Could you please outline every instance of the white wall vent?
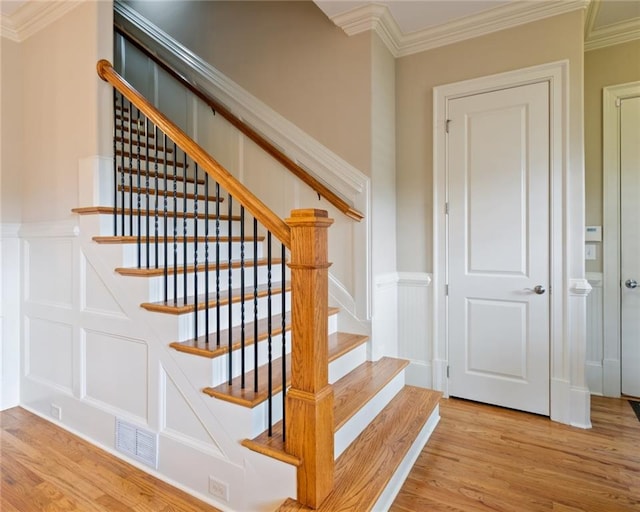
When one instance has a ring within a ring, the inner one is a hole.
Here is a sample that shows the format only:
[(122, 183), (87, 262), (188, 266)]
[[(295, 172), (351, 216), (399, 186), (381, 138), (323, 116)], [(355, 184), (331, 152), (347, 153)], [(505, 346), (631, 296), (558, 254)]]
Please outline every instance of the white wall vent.
[(157, 470), (158, 451), (157, 448), (157, 435), (151, 432), (143, 430), (132, 424), (116, 418), (115, 432), (116, 442), (116, 449), (121, 452)]

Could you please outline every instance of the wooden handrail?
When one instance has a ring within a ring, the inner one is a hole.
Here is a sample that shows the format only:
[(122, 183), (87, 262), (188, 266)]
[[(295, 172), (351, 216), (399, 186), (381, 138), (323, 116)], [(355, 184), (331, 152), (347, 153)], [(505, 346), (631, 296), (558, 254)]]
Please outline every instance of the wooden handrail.
[(265, 138), (229, 110), (221, 103), (204, 92), (193, 84), (186, 78), (134, 37), (121, 27), (116, 26), (115, 30), (133, 44), (156, 63), (182, 85), (194, 94), (256, 144), (340, 211), (349, 217), (360, 222), (365, 216), (346, 201), (297, 164)]
[(97, 71), (100, 78), (109, 83), (131, 102), (150, 120), (168, 136), (224, 189), (236, 199), (277, 238), (289, 249), (291, 245), (291, 235), (289, 226), (252, 193), (230, 173), (185, 133), (158, 110), (116, 72), (110, 62), (104, 59), (97, 62)]

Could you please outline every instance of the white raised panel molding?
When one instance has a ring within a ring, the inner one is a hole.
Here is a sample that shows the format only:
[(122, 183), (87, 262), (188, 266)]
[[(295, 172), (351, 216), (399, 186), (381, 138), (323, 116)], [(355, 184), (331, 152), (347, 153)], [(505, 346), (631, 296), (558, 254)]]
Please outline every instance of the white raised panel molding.
[(398, 357), (398, 333), (397, 328), (398, 316), (397, 312), (398, 296), (397, 286), (398, 282), (398, 273), (389, 273), (377, 276), (375, 280), (374, 287), (372, 326), (372, 334), (370, 359), (375, 361), (384, 356)]
[(572, 207), (583, 189), (582, 183), (576, 181), (570, 168), (568, 145), (569, 139), (569, 62), (565, 60), (436, 87), (433, 94), (434, 170), (433, 214), (434, 220), (433, 276), (434, 300), (433, 336), (434, 342), (434, 386), (446, 394), (446, 363), (448, 356), (445, 285), (447, 272), (445, 203), (447, 195), (446, 154), (446, 140), (445, 127), (449, 101), (458, 97), (532, 83), (545, 82), (549, 84), (550, 95), (551, 151), (551, 202), (550, 230), (552, 234), (550, 259), (551, 265), (550, 286), (553, 291), (550, 298), (551, 316), (550, 334), (551, 351), (550, 415), (552, 420), (584, 427), (588, 426), (589, 397), (584, 378), (585, 350), (585, 302), (590, 286), (585, 279), (570, 277), (582, 274), (583, 270), (572, 256), (576, 250), (572, 243), (584, 244), (583, 219), (578, 217), (578, 209)]
[(640, 81), (603, 88), (603, 285), (603, 336), (604, 340), (603, 369), (603, 395), (618, 398), (621, 394), (621, 354), (620, 319), (621, 310), (620, 295), (620, 203), (619, 199), (620, 189), (620, 166), (618, 145), (620, 140), (618, 103), (620, 99), (640, 95)]
[(428, 388), (433, 388), (432, 353), (433, 355), (431, 324), (432, 313), (431, 302), (431, 274), (425, 273), (398, 272), (398, 356), (409, 360), (410, 364), (405, 371), (405, 377), (407, 384)]
[(2, 341), (1, 345), (0, 390), (0, 410), (8, 409), (19, 404), (20, 358), (20, 341), (21, 331), (20, 327), (21, 299), (20, 289), (21, 259), (20, 241), (18, 236), (20, 224), (16, 223), (0, 223), (0, 334)]
[(603, 289), (602, 285), (603, 279), (601, 273), (587, 273), (587, 279), (592, 288), (591, 293), (587, 296), (586, 313), (587, 320), (586, 337), (587, 342), (586, 361), (585, 369), (587, 386), (591, 394), (602, 395), (603, 391)]

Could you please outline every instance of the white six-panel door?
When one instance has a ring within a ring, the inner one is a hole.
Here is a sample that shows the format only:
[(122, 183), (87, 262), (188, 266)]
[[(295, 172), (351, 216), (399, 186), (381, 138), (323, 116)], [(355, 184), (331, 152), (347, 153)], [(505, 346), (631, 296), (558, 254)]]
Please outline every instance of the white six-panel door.
[(621, 389), (623, 394), (640, 397), (640, 97), (623, 98), (620, 103), (620, 209), (621, 229), (620, 233), (621, 247), (620, 259), (621, 293)]
[(549, 349), (550, 343), (549, 292), (549, 143), (549, 83), (541, 82), (449, 100), (448, 104), (447, 179), (448, 195), (447, 322), (450, 395), (541, 414), (549, 415)]

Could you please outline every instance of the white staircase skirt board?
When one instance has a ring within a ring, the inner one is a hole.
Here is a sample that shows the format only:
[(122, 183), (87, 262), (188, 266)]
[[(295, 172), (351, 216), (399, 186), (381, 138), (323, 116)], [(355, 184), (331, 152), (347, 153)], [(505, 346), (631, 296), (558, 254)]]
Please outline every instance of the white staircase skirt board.
[(404, 376), (404, 371), (401, 371), (382, 389), (353, 416), (335, 433), (334, 440), (334, 458), (338, 458), (341, 454), (360, 434), (405, 385)]

